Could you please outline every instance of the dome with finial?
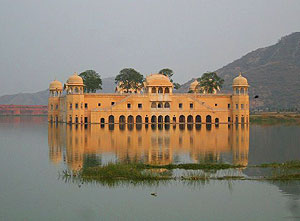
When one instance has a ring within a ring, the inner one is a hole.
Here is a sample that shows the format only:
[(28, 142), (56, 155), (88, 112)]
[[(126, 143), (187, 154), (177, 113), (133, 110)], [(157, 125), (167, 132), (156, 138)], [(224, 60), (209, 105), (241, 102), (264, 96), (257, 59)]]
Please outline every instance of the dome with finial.
[(190, 84), (189, 91), (196, 91), (196, 87), (198, 86), (199, 82), (198, 83), (197, 79), (196, 79)]
[(83, 81), (82, 77), (78, 76), (79, 75), (75, 72), (73, 75), (68, 78), (67, 83), (69, 85), (83, 85)]
[(54, 90), (52, 91), (59, 90), (63, 90), (63, 86), (61, 82), (57, 80), (55, 80), (51, 82), (49, 88), (49, 90)]
[(233, 86), (248, 86), (248, 82), (246, 78), (241, 75), (243, 74), (239, 73), (239, 76), (233, 79)]

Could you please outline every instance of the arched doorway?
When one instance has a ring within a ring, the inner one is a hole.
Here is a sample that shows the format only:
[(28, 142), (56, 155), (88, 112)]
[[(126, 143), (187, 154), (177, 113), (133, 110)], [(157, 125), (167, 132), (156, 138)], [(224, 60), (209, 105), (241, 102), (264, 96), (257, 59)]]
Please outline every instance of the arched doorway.
[(195, 119), (196, 124), (201, 124), (201, 116), (199, 115), (197, 115)]
[(170, 117), (167, 115), (166, 114), (164, 121), (166, 123), (170, 123)]
[(163, 116), (159, 115), (158, 118), (158, 123), (163, 123)]
[(127, 119), (127, 123), (129, 124), (133, 124), (134, 123), (134, 119), (132, 115), (129, 115)]
[(158, 93), (163, 93), (163, 89), (164, 88), (160, 87), (159, 86)]
[(100, 121), (101, 124), (105, 124), (105, 119), (103, 118), (101, 118)]
[(109, 124), (114, 124), (114, 116), (112, 115), (110, 115), (108, 120)]
[(180, 115), (179, 119), (179, 123), (185, 123), (185, 116), (184, 115)]
[(151, 118), (151, 123), (156, 123), (156, 116), (154, 114)]
[(190, 114), (187, 118), (187, 122), (188, 124), (192, 124), (193, 122), (193, 116), (191, 115)]
[(171, 103), (167, 102), (164, 104), (164, 108), (170, 108), (170, 104)]
[(207, 124), (211, 124), (212, 120), (210, 115), (207, 115), (206, 118), (206, 122)]
[(215, 118), (215, 124), (219, 124), (219, 118)]
[(142, 122), (142, 117), (139, 115), (137, 115), (136, 118), (136, 122), (137, 124), (141, 124)]
[(122, 114), (119, 118), (119, 123), (121, 124), (125, 124), (126, 122), (124, 114), (123, 116)]

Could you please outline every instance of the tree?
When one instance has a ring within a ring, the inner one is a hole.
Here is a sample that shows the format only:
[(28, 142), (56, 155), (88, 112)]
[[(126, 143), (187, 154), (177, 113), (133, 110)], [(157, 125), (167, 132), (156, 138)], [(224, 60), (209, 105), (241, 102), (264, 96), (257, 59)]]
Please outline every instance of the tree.
[(144, 79), (143, 75), (139, 73), (139, 72), (132, 68), (125, 68), (124, 70), (123, 68), (117, 76), (116, 75), (115, 82), (120, 85), (118, 86), (126, 90), (127, 94), (131, 88), (132, 89), (136, 91), (139, 89), (141, 89), (143, 86)]
[(204, 73), (201, 77), (197, 79), (199, 83), (199, 87), (203, 89), (206, 93), (214, 93), (214, 91), (219, 91), (222, 86), (224, 82), (224, 80), (217, 75), (216, 72), (206, 72), (208, 73)]
[(173, 70), (172, 70), (168, 68), (165, 68), (161, 70), (160, 69), (159, 74), (162, 74), (168, 77), (169, 77), (169, 78), (171, 81), (172, 83), (172, 79), (171, 79), (173, 75)]
[(172, 77), (174, 73), (173, 70), (172, 70), (168, 68), (165, 68), (161, 70), (160, 69), (159, 74), (163, 74), (163, 75), (167, 76), (174, 85), (174, 87), (176, 90), (180, 88), (182, 86), (178, 83), (173, 82), (173, 81)]
[(93, 70), (87, 70), (84, 72), (80, 73), (80, 75), (79, 76), (83, 78), (83, 81), (85, 86), (84, 91), (88, 93), (95, 93), (97, 89), (102, 89), (102, 81), (100, 75)]

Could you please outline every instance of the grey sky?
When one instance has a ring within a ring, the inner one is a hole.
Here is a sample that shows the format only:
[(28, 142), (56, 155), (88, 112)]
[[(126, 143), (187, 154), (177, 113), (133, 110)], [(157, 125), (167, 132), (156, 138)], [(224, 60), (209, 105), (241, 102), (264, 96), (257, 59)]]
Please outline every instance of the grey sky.
[(156, 72), (165, 67), (169, 67), (175, 71), (174, 80), (182, 83), (209, 70), (215, 70), (251, 51), (260, 47), (264, 47), (275, 43), (283, 36), (300, 30), (300, 0), (294, 0), (221, 0), (217, 1), (209, 0), (110, 0), (106, 1), (96, 0), (4, 0), (0, 0), (0, 77), (0, 95), (21, 92), (34, 92), (47, 88), (50, 81), (56, 78), (64, 82), (74, 71), (80, 72), (89, 69), (94, 69), (104, 77), (115, 76), (123, 67), (133, 67), (144, 75)]

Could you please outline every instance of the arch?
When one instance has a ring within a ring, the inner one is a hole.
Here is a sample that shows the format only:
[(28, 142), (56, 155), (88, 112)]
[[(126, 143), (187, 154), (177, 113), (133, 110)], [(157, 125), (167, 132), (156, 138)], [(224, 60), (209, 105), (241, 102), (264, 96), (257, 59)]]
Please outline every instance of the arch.
[(172, 120), (175, 125), (176, 123), (176, 115), (175, 117), (174, 115)]
[(129, 124), (133, 124), (134, 122), (134, 117), (131, 115), (129, 115), (127, 119), (127, 123)]
[(245, 93), (245, 89), (243, 87), (240, 89), (240, 93), (243, 94)]
[(163, 123), (163, 117), (164, 116), (160, 115), (158, 117), (158, 123)]
[(154, 87), (152, 87), (151, 90), (152, 93), (156, 93), (156, 88)]
[(137, 124), (141, 124), (142, 122), (142, 117), (139, 115), (137, 115), (136, 118), (136, 122)]
[(78, 87), (75, 87), (75, 92), (76, 94), (80, 92), (79, 91)]
[(145, 118), (145, 123), (149, 123), (149, 117), (147, 115)]
[(156, 116), (154, 114), (151, 118), (151, 123), (156, 123)]
[(170, 108), (170, 103), (169, 102), (165, 102), (164, 107), (165, 108)]
[(112, 115), (110, 115), (108, 119), (109, 124), (114, 124), (114, 116)]
[(167, 86), (165, 89), (165, 94), (170, 93), (170, 90)]
[(100, 121), (101, 124), (105, 124), (105, 118), (101, 118)]
[(241, 119), (241, 124), (244, 124), (245, 122), (245, 118), (242, 114)]
[(209, 115), (207, 115), (206, 118), (206, 122), (207, 124), (211, 124), (212, 120), (211, 116)]
[(201, 122), (201, 116), (199, 115), (197, 115), (195, 119), (196, 125), (197, 123), (200, 124)]
[(156, 108), (156, 102), (152, 102), (151, 104), (151, 108)]
[(159, 102), (157, 107), (159, 108), (163, 108), (163, 103), (161, 102)]
[(170, 118), (167, 114), (164, 119), (164, 122), (169, 124), (170, 122)]
[(163, 93), (163, 88), (161, 87), (158, 88), (158, 93)]
[(121, 124), (125, 124), (126, 122), (125, 116), (123, 115), (122, 114), (119, 118), (119, 123)]
[(179, 123), (185, 123), (185, 116), (184, 115), (180, 115), (179, 119)]
[(193, 116), (191, 115), (190, 114), (187, 118), (187, 123), (192, 124), (193, 122)]
[(215, 118), (215, 124), (219, 124), (219, 118)]

